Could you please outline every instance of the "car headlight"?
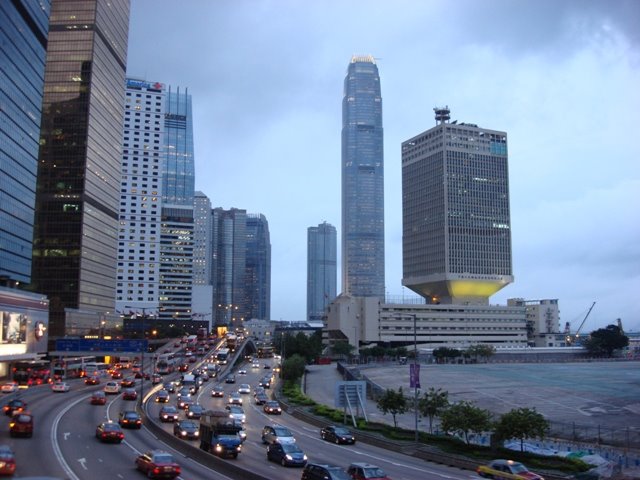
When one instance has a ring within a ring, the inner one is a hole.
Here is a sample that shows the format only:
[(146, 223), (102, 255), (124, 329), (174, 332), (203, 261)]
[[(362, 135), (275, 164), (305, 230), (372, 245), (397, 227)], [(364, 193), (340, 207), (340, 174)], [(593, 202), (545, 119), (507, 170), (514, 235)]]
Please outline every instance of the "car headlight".
[(193, 434), (196, 436), (199, 436), (199, 431), (197, 431)]
[(215, 449), (216, 452), (221, 452), (222, 450), (222, 446), (220, 444), (216, 444)]
[(294, 460), (293, 459), (291, 455), (290, 454), (286, 454), (288, 455), (285, 455), (285, 458), (290, 461)]
[(180, 432), (182, 436), (188, 435), (187, 434), (187, 432), (186, 431), (182, 431)]
[(303, 454), (303, 460), (306, 461), (307, 461), (307, 458), (306, 454)]

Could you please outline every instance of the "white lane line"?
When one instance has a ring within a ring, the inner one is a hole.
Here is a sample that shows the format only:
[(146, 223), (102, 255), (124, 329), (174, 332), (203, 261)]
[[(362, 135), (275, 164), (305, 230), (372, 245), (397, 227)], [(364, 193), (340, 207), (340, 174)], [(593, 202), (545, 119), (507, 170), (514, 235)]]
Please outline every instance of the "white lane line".
[[(65, 460), (63, 456), (59, 445), (57, 441), (57, 431), (59, 423), (64, 414), (81, 401), (85, 401), (90, 396), (84, 396), (79, 398), (62, 409), (54, 419), (50, 437), (54, 454), (58, 461), (61, 467), (65, 472), (69, 478), (69, 480), (81, 480), (75, 474)], [(66, 441), (68, 436), (65, 433), (64, 437)]]

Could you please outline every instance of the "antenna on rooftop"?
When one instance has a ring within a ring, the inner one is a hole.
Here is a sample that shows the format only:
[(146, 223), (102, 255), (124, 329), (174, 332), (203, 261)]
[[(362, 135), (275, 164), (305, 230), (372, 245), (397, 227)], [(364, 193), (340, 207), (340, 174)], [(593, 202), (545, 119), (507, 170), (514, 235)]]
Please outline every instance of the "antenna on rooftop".
[(433, 109), (435, 113), (435, 117), (437, 124), (447, 123), (450, 119), (450, 111), (447, 105), (443, 108), (444, 107), (436, 107)]

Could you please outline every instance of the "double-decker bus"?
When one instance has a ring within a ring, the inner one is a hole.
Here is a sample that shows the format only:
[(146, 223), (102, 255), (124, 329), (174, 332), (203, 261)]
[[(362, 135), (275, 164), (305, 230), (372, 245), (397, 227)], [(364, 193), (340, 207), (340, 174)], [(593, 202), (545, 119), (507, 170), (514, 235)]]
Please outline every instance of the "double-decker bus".
[(162, 375), (170, 374), (175, 370), (176, 366), (175, 355), (172, 353), (166, 353), (158, 356), (156, 360), (155, 373)]
[(227, 364), (228, 359), (230, 352), (231, 351), (227, 348), (221, 348), (217, 351), (216, 355), (216, 359), (219, 365), (223, 365)]
[(11, 369), (11, 374), (12, 380), (18, 384), (19, 388), (27, 388), (34, 385), (38, 385), (50, 382), (51, 374), (51, 370), (50, 361), (46, 360), (34, 360), (30, 361), (18, 361), (13, 363)]
[(270, 358), (274, 356), (274, 347), (270, 345), (262, 345), (257, 347), (257, 356), (260, 358)]

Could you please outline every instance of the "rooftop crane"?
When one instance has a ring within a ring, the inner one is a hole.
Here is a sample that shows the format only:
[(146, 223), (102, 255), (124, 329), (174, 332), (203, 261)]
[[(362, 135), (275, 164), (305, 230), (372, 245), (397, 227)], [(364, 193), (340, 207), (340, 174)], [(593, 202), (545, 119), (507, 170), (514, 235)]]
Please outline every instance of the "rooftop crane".
[(597, 302), (594, 301), (591, 306), (587, 312), (580, 325), (574, 334), (567, 337), (567, 343), (570, 345), (574, 343), (577, 343), (577, 341), (580, 335), (580, 332), (586, 321), (589, 315)]

